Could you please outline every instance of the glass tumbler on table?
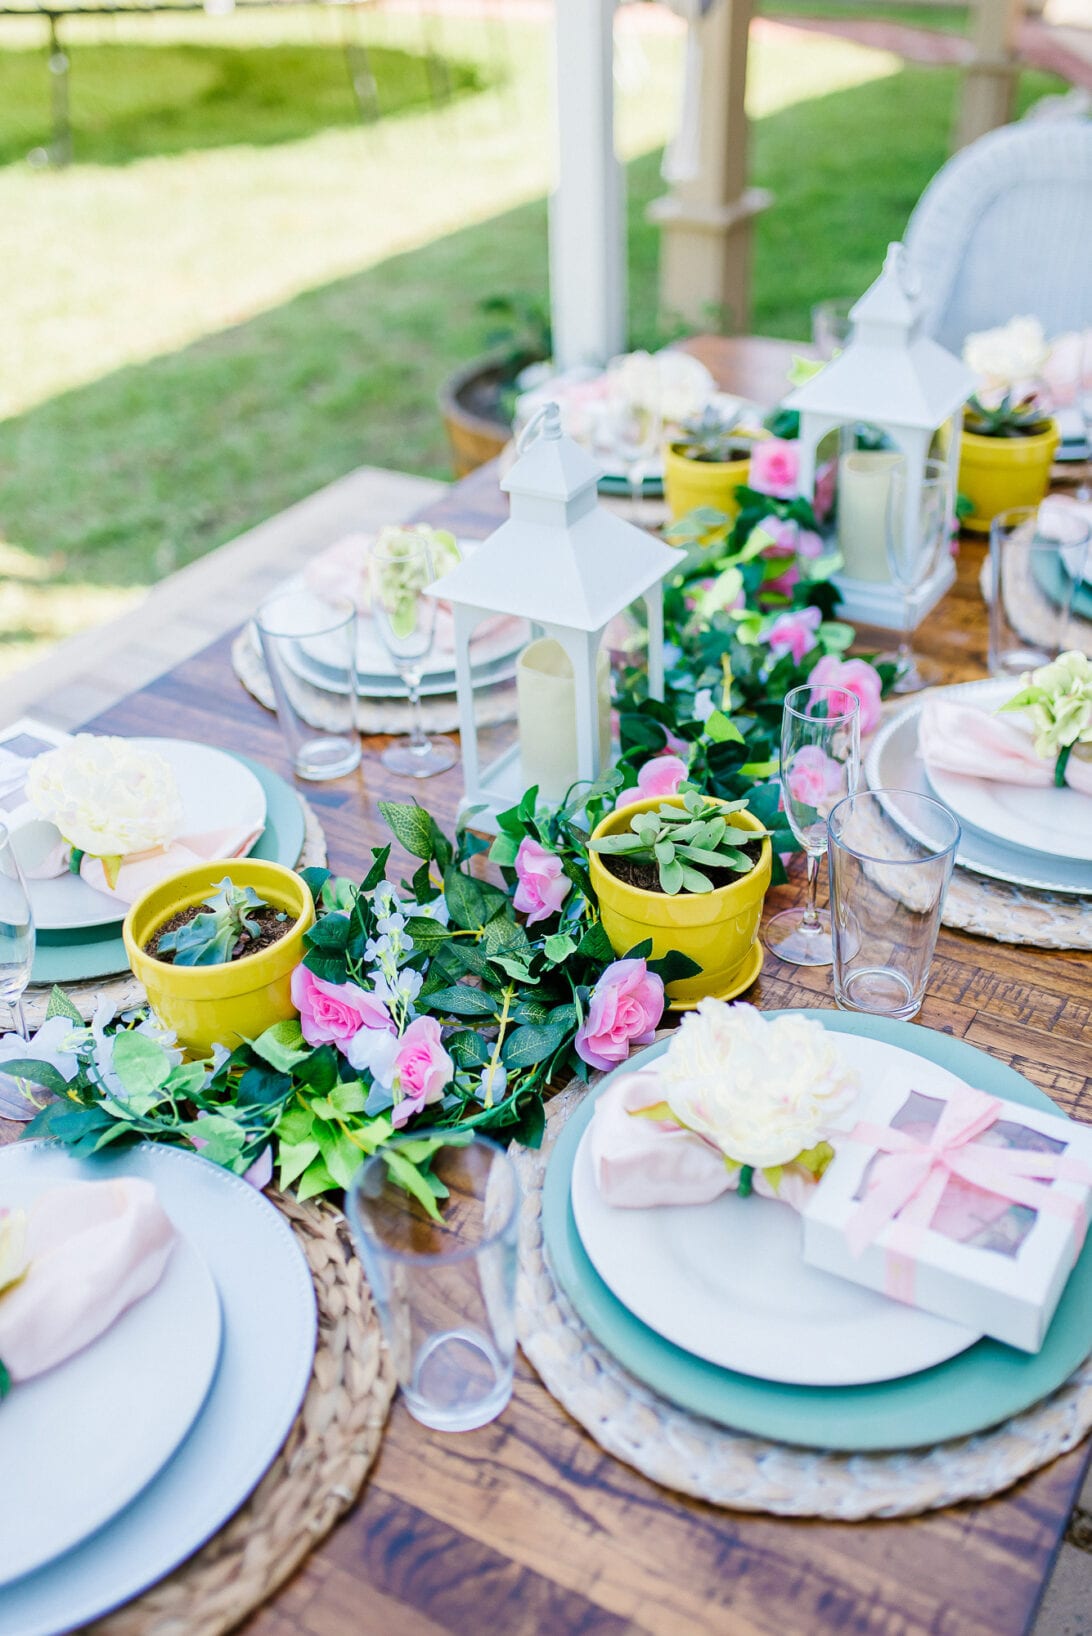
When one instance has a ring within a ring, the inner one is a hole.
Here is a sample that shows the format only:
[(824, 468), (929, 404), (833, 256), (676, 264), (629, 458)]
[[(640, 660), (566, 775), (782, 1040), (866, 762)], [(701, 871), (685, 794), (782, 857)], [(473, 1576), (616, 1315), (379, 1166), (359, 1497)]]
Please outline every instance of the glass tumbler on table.
[(828, 966), (833, 960), (830, 913), (815, 907), (819, 865), (827, 847), (827, 818), (834, 806), (857, 787), (860, 759), (859, 703), (856, 696), (842, 688), (805, 684), (788, 692), (783, 705), (781, 743), (781, 781), (783, 806), (791, 828), (806, 853), (807, 895), (804, 907), (783, 910), (768, 921), (763, 938), (771, 952), (793, 965)]
[(852, 330), (850, 312), (857, 298), (832, 298), (820, 302), (811, 308), (812, 342), (820, 358), (829, 362), (845, 347)]
[(1019, 507), (994, 516), (990, 530), (990, 602), (989, 669), (993, 675), (1018, 675), (1051, 662), (1068, 645), (1067, 634), (1075, 587), (1082, 583), (1088, 560), (1090, 526), (1076, 506), (1047, 500), (1037, 507)]
[[(905, 1019), (916, 1015), (924, 998), (944, 903), (961, 834), (960, 824), (950, 810), (937, 800), (911, 791), (861, 791), (842, 800), (830, 814), (828, 827), (834, 955), (834, 992), (839, 1008)], [(893, 800), (897, 802), (898, 824), (891, 815)]]
[(432, 1174), (447, 1192), (437, 1198), (438, 1220), (398, 1183), (381, 1152), (365, 1162), (353, 1183), (347, 1199), (350, 1224), (373, 1294), (408, 1410), (422, 1424), (438, 1431), (470, 1431), (498, 1417), (509, 1401), (513, 1383), (519, 1182), (511, 1159), (496, 1143), (476, 1135), (468, 1144), (441, 1147), (432, 1164)]
[(436, 577), (428, 537), (424, 532), (408, 531), (375, 542), (368, 557), (374, 625), (407, 689), (412, 715), (411, 731), (407, 739), (398, 741), (382, 752), (381, 761), (387, 769), (398, 774), (421, 778), (444, 772), (455, 764), (459, 755), (453, 742), (445, 737), (429, 738), (424, 731), (420, 693), (426, 663), (432, 652), (438, 603), (426, 591)]
[(24, 992), (30, 980), (35, 954), (35, 930), (29, 894), (6, 825), (0, 823), (0, 998), (9, 1008), (14, 1025), (23, 1037), (28, 1037), (22, 1003)]
[(277, 714), (298, 778), (314, 782), (336, 779), (354, 770), (361, 760), (361, 745), (357, 728), (356, 609), (348, 598), (323, 599), (303, 590), (276, 594), (260, 606), (256, 619), (262, 651), (273, 689)]
[(911, 640), (914, 594), (933, 576), (950, 544), (952, 524), (951, 476), (946, 462), (926, 459), (916, 505), (911, 501), (912, 481), (907, 461), (901, 455), (892, 466), (886, 513), (886, 543), (889, 574), (894, 585), (902, 594), (904, 605), (902, 633), (895, 657), (898, 672), (892, 690), (897, 694), (913, 693), (936, 683), (941, 677), (940, 666), (914, 653)]

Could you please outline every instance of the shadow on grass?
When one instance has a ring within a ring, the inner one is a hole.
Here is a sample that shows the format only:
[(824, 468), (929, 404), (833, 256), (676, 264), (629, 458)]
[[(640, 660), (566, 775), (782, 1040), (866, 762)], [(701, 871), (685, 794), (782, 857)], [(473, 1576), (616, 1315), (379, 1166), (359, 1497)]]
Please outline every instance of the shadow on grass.
[[(147, 46), (120, 43), (76, 45), (72, 52), (71, 87), (74, 154), (77, 164), (123, 165), (144, 158), (240, 145), (265, 146), (299, 141), (328, 128), (354, 125), (375, 114), (382, 118), (419, 109), (442, 97), (461, 97), (483, 90), (488, 82), (480, 65), (425, 56), (383, 47), (356, 48), (351, 58), (338, 46), (281, 44), (255, 49), (177, 44)], [(19, 50), (0, 52), (0, 164), (20, 163), (35, 146), (47, 146), (51, 139), (49, 108), (50, 80), (44, 54)], [(363, 107), (353, 88), (354, 74), (364, 86)]]

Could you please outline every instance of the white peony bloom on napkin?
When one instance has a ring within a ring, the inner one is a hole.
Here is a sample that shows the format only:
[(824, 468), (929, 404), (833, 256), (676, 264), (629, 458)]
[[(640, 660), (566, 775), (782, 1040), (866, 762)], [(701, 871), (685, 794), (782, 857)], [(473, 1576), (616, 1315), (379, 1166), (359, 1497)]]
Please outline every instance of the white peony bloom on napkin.
[(27, 778), (27, 797), (43, 818), (53, 823), (73, 850), (103, 859), (112, 859), (166, 845), (178, 834), (185, 817), (173, 769), (163, 757), (121, 738), (80, 733), (66, 743), (36, 758)]
[(854, 1100), (858, 1089), (855, 1075), (840, 1062), (834, 1038), (815, 1020), (793, 1014), (771, 1019), (749, 1005), (705, 999), (685, 1017), (659, 1068), (662, 1093), (673, 1114), (683, 1125), (715, 1145), (728, 1159), (760, 1169), (784, 1165), (823, 1142)]

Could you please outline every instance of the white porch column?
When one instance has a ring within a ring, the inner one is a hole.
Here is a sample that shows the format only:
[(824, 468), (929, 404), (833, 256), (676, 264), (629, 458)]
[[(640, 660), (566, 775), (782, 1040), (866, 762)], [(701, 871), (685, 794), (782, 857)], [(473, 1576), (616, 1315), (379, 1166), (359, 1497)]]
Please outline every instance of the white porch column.
[(554, 358), (561, 370), (587, 363), (600, 364), (623, 349), (625, 334), (625, 278), (623, 182), (614, 147), (613, 88), (613, 0), (555, 0), (555, 106), (558, 131), (558, 184), (550, 202), (550, 279)]

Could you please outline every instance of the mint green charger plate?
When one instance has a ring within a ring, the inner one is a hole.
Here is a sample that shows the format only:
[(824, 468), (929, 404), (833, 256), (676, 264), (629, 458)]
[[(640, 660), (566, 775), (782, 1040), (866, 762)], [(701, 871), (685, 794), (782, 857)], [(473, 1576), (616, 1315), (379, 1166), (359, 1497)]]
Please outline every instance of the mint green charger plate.
[[(851, 1387), (798, 1387), (769, 1382), (723, 1369), (673, 1345), (637, 1319), (606, 1287), (583, 1249), (570, 1204), (570, 1182), (575, 1155), (607, 1078), (568, 1119), (549, 1161), (543, 1186), (542, 1221), (545, 1246), (553, 1272), (581, 1318), (598, 1341), (632, 1373), (671, 1402), (731, 1429), (781, 1442), (850, 1452), (902, 1449), (945, 1441), (984, 1430), (1033, 1405), (1061, 1385), (1092, 1350), (1092, 1235), (1084, 1245), (1040, 1352), (1032, 1356), (986, 1338), (947, 1362), (895, 1381)], [(961, 1040), (902, 1021), (809, 1008), (803, 1012), (833, 1031), (863, 1035), (908, 1050), (954, 1073), (968, 1083), (1002, 1099), (1060, 1113), (1053, 1103), (1023, 1076)], [(624, 1072), (651, 1061), (668, 1048), (665, 1041), (633, 1056)]]
[[(119, 921), (110, 925), (38, 934), (31, 982), (36, 985), (85, 981), (118, 974), (129, 969)], [(276, 862), (294, 869), (304, 844), (306, 826), (303, 811), (295, 791), (284, 779), (253, 758), (229, 752), (258, 778), (266, 797), (266, 824), (262, 834), (249, 855), (254, 858)]]

